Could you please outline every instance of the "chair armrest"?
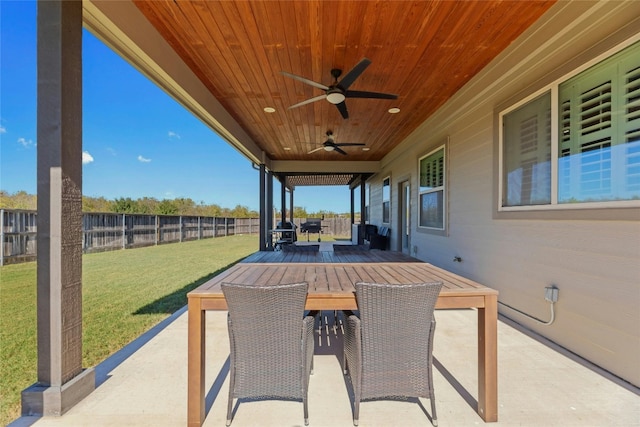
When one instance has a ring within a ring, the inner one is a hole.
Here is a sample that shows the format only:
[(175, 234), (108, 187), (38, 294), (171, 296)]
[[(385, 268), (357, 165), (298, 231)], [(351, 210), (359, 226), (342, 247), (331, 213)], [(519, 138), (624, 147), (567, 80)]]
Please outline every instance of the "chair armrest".
[(344, 366), (344, 372), (346, 375), (348, 365), (348, 371), (350, 372), (352, 380), (359, 384), (362, 370), (362, 352), (361, 323), (360, 318), (354, 314), (348, 314), (346, 318), (344, 336), (344, 350), (346, 366)]
[(303, 379), (304, 377), (307, 381), (309, 376), (313, 371), (314, 338), (314, 327), (316, 319), (316, 316), (306, 315), (303, 320), (302, 331), (302, 347), (304, 358), (304, 367), (305, 369)]

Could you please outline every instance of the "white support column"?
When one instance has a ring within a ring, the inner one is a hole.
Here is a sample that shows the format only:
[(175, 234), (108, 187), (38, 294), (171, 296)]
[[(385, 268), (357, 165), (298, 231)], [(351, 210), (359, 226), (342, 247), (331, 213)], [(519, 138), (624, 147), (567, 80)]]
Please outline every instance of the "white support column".
[(95, 376), (94, 369), (82, 369), (82, 113), (82, 0), (39, 0), (38, 4), (37, 23), (37, 93), (37, 173), (38, 177), (37, 328), (38, 358), (37, 383), (22, 392), (22, 415), (61, 415), (95, 389)]

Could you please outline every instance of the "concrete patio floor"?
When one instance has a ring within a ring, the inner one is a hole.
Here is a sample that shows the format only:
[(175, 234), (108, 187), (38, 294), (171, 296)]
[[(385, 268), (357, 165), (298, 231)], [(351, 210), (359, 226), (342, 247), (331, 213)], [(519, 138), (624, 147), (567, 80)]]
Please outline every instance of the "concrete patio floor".
[[(498, 327), (499, 339), (499, 421), (487, 426), (640, 426), (640, 393), (638, 389), (616, 380), (553, 346), (522, 332), (511, 322), (501, 317)], [(89, 426), (182, 426), (186, 424), (187, 384), (187, 312), (183, 309), (96, 367), (97, 387), (94, 392), (61, 417), (23, 417), (13, 422), (10, 427)], [(435, 313), (438, 322), (435, 339), (435, 388), (438, 423), (440, 427), (484, 425), (475, 410), (477, 394), (476, 317), (474, 310), (440, 310)], [(329, 344), (324, 336), (320, 347), (316, 341), (315, 371), (310, 381), (309, 398), (310, 426), (352, 426), (352, 413), (348, 382), (341, 372), (342, 344), (340, 336), (330, 333)], [(207, 404), (208, 412), (204, 426), (225, 426), (228, 390), (228, 341), (226, 327), (226, 312), (208, 312), (207, 317)], [(360, 426), (430, 426), (430, 405), (426, 399), (419, 404), (415, 401), (375, 401), (361, 403)], [(236, 407), (232, 426), (303, 426), (302, 403), (272, 400), (242, 403)]]

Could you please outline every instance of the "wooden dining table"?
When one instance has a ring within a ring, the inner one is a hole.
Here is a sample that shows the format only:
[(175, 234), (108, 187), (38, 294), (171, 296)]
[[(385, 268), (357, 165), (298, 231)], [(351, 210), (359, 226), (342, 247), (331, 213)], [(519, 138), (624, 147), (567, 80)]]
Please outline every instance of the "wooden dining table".
[(188, 294), (188, 426), (201, 426), (205, 418), (205, 314), (207, 310), (228, 310), (220, 285), (224, 282), (253, 284), (257, 286), (275, 284), (306, 282), (310, 285), (305, 309), (312, 310), (357, 310), (354, 283), (361, 281), (367, 282), (396, 284), (426, 282), (442, 282), (443, 286), (436, 305), (436, 309), (460, 309), (473, 308), (477, 310), (478, 383), (477, 412), (485, 422), (496, 422), (498, 415), (497, 388), (497, 291), (473, 281), (425, 262), (351, 262), (347, 263), (321, 262), (241, 262), (211, 279)]

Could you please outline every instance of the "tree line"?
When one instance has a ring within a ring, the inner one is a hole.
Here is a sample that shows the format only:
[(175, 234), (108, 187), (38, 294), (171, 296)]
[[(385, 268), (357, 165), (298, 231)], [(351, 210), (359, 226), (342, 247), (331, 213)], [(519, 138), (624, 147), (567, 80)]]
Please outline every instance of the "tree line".
[[(226, 217), (242, 218), (259, 217), (259, 212), (252, 210), (245, 206), (237, 205), (233, 208), (224, 207), (214, 204), (197, 203), (189, 198), (180, 198), (159, 200), (154, 198), (146, 197), (135, 199), (122, 197), (111, 200), (101, 197), (82, 196), (83, 212), (104, 212), (139, 214)], [(21, 191), (12, 194), (0, 189), (0, 208), (9, 209), (37, 210), (37, 196)], [(332, 217), (341, 215), (328, 211), (309, 212), (303, 207), (294, 207), (294, 217), (299, 218)]]

